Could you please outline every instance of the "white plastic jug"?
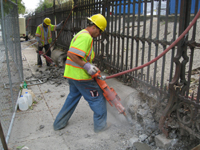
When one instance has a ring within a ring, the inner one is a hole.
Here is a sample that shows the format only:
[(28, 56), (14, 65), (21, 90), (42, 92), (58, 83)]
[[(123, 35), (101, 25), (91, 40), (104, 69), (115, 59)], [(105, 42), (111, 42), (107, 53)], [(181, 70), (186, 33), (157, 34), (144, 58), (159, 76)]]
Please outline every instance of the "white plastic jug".
[(24, 111), (28, 109), (28, 102), (25, 96), (24, 98), (22, 94), (21, 96), (18, 100), (19, 108), (20, 110)]
[(25, 92), (24, 97), (26, 97), (28, 102), (28, 106), (31, 106), (32, 104), (32, 95), (27, 92)]

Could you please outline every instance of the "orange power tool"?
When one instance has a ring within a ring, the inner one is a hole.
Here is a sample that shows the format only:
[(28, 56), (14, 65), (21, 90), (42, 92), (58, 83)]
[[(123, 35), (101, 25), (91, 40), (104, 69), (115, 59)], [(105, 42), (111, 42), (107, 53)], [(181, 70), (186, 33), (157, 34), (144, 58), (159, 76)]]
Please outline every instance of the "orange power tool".
[(114, 89), (109, 87), (105, 81), (101, 79), (103, 77), (100, 74), (100, 70), (98, 70), (98, 72), (96, 74), (92, 75), (92, 78), (94, 78), (100, 87), (103, 91), (103, 94), (106, 99), (111, 106), (115, 105), (115, 106), (119, 112), (120, 114), (124, 114), (125, 118), (126, 116), (125, 109), (120, 102), (121, 99), (120, 98), (117, 94)]

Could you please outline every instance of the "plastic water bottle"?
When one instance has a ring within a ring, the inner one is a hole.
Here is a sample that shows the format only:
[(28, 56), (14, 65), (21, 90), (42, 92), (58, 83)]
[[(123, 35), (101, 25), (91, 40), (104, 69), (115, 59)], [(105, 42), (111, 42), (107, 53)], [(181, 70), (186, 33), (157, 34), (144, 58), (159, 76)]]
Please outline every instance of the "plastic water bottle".
[(27, 85), (26, 81), (24, 81), (23, 88), (26, 89), (27, 89)]
[(24, 111), (28, 109), (28, 102), (25, 96), (24, 98), (22, 94), (21, 96), (18, 100), (19, 108), (20, 110)]
[(32, 104), (32, 95), (27, 92), (25, 92), (24, 97), (26, 97), (27, 98), (28, 106), (31, 106)]

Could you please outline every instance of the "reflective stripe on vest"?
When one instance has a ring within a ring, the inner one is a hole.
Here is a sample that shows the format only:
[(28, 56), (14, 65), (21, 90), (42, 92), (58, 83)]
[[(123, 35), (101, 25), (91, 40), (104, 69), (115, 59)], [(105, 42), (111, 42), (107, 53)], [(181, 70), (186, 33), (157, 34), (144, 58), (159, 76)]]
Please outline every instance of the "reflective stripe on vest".
[(70, 46), (70, 50), (74, 50), (72, 51), (77, 55), (81, 57), (85, 55), (85, 52), (79, 49), (79, 50), (76, 48), (72, 46), (71, 48)]
[(73, 66), (77, 68), (81, 68), (82, 70), (82, 67), (74, 62), (69, 58), (67, 58), (66, 63), (67, 64)]

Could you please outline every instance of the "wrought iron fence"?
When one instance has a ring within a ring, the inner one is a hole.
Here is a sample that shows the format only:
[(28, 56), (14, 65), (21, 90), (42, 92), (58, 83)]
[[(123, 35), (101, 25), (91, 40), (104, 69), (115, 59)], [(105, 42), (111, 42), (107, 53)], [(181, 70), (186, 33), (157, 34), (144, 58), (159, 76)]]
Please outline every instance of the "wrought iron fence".
[[(57, 6), (43, 12), (36, 12), (26, 18), (29, 23), (28, 30), (34, 35), (37, 27), (45, 17), (51, 18), (54, 23), (65, 19), (69, 16), (71, 9), (75, 6), (73, 13), (70, 16), (64, 30), (58, 38), (56, 44), (67, 51), (71, 40), (74, 34), (86, 27), (87, 21), (87, 17), (97, 13), (103, 14), (106, 18), (108, 23), (105, 32), (98, 38), (94, 39), (94, 49), (96, 53), (96, 57), (95, 62), (101, 70), (110, 74), (114, 74), (143, 65), (160, 56), (164, 51), (170, 45), (179, 37), (194, 18), (200, 8), (200, 4), (199, 0), (172, 0), (164, 1), (160, 0), (156, 1), (152, 0), (130, 0), (126, 1), (110, 0), (76, 0), (73, 5), (67, 2), (66, 7)], [(179, 43), (176, 44), (170, 51), (154, 62), (144, 67), (117, 77), (118, 79), (135, 88), (157, 99), (160, 109), (163, 113), (160, 120), (160, 127), (163, 132), (168, 135), (171, 120), (178, 120), (179, 127), (185, 129), (194, 135), (199, 138), (200, 128), (200, 109), (199, 100), (200, 96), (199, 77), (200, 68), (199, 54), (198, 50), (200, 45), (199, 37), (200, 23), (200, 19), (198, 19), (192, 28)]]
[(0, 84), (1, 82), (0, 91), (0, 125), (2, 130), (0, 130), (0, 134), (1, 140), (0, 145), (0, 149), (7, 149), (6, 147), (6, 143), (8, 143), (9, 138), (16, 109), (16, 104), (18, 97), (20, 89), (20, 84), (22, 83), (23, 79), (23, 69), (21, 53), (20, 37), (19, 33), (18, 12), (18, 8), (16, 4), (10, 1), (4, 2), (6, 1), (1, 0), (1, 14), (0, 19), (1, 17), (0, 46)]

